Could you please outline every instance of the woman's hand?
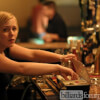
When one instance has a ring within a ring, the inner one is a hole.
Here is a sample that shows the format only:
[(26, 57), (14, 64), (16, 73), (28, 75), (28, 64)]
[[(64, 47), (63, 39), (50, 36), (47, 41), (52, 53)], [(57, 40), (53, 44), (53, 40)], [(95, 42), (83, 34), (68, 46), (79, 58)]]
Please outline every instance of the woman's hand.
[(71, 58), (76, 59), (78, 58), (73, 54), (68, 54), (66, 55), (62, 55), (60, 59), (61, 62), (68, 62), (66, 61), (73, 59)]
[(78, 79), (78, 76), (72, 69), (61, 66), (59, 68), (59, 73), (57, 73), (61, 75), (66, 79), (64, 80), (68, 80), (67, 76), (71, 76), (71, 79), (74, 80)]

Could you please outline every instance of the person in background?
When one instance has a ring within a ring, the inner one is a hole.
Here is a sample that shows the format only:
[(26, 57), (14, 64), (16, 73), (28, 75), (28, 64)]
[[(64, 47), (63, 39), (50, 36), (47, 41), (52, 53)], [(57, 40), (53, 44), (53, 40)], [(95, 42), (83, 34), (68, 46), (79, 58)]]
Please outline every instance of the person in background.
[[(56, 8), (56, 4), (52, 1), (45, 1), (44, 3), (43, 1), (42, 9), (40, 11), (38, 15), (38, 17), (36, 17), (36, 19), (33, 17), (33, 20), (36, 20), (33, 22), (32, 21), (34, 28), (35, 26), (35, 30), (32, 32), (39, 35), (37, 36), (42, 39), (46, 42), (62, 41), (66, 41), (67, 35), (67, 28), (62, 18), (57, 12)], [(33, 16), (36, 16), (35, 14), (35, 12)], [(35, 25), (34, 23), (35, 22)]]
[[(6, 87), (7, 87), (11, 79), (13, 74), (28, 75), (40, 75), (52, 73), (58, 74), (57, 73), (61, 75), (66, 79), (67, 77), (65, 76), (70, 75), (71, 75), (72, 79), (77, 79), (77, 75), (72, 69), (64, 67), (60, 65), (56, 64), (49, 64), (51, 63), (63, 61), (65, 62), (69, 59), (75, 58), (76, 59), (75, 55), (71, 54), (67, 55), (62, 55), (49, 52), (41, 50), (36, 50), (25, 48), (20, 46), (15, 43), (18, 33), (19, 29), (16, 17), (12, 14), (4, 11), (0, 11), (0, 100), (6, 100), (7, 98), (6, 91), (7, 91)], [(29, 61), (32, 61), (30, 62), (19, 62), (13, 59)]]
[(66, 41), (67, 35), (67, 27), (62, 18), (57, 12), (56, 5), (53, 1), (47, 1), (43, 3), (44, 15), (48, 17), (49, 21), (48, 19), (48, 26), (46, 27), (46, 31), (44, 37), (43, 35), (43, 39), (47, 42), (60, 41)]
[[(46, 0), (37, 0), (37, 4), (34, 6), (32, 8), (30, 17), (27, 19), (26, 26), (24, 27), (19, 27), (20, 30), (19, 31), (18, 40), (21, 42), (34, 42), (34, 40), (36, 37), (38, 41), (39, 35), (38, 33), (44, 32), (46, 30), (42, 27), (42, 23), (45, 23), (42, 21), (46, 19), (43, 17), (42, 9), (43, 7), (43, 2)], [(41, 40), (43, 43), (45, 42), (41, 39)]]
[(31, 17), (31, 30), (33, 34), (34, 37), (39, 37), (40, 33), (44, 32), (45, 31), (45, 27), (44, 29), (43, 25), (47, 26), (48, 22), (48, 19), (45, 15), (44, 17), (43, 10), (43, 2), (46, 0), (38, 0), (38, 4), (34, 7), (33, 6)]

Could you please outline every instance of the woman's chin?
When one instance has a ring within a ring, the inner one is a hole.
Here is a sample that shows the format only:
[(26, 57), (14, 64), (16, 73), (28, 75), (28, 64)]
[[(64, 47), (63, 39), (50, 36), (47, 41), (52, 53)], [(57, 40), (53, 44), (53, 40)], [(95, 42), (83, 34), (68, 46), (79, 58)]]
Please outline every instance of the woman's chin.
[(16, 43), (12, 43), (11, 45), (10, 43), (8, 47), (11, 47)]

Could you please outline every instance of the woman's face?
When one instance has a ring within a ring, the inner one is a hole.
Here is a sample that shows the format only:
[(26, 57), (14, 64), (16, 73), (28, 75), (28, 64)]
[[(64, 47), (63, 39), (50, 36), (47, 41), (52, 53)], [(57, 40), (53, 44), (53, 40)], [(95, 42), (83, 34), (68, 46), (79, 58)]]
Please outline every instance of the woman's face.
[(6, 23), (2, 26), (0, 28), (0, 48), (1, 46), (6, 48), (11, 46), (15, 43), (18, 32), (18, 26), (17, 22), (15, 18), (10, 19), (7, 23)]

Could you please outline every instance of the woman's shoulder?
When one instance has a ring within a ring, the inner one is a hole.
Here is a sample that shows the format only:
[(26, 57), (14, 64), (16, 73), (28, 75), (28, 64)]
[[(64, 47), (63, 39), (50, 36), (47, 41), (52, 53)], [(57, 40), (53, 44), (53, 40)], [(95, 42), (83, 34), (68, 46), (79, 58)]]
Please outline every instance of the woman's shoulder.
[(0, 55), (0, 65), (3, 64), (7, 65), (8, 64), (12, 62), (16, 62), (15, 61), (11, 59), (7, 56), (6, 57), (5, 53), (1, 54)]
[(6, 53), (2, 53), (1, 55), (0, 53), (0, 62), (3, 62), (9, 58), (4, 54)]
[[(13, 60), (2, 54), (0, 54), (0, 74), (1, 72), (4, 73), (13, 73), (14, 70), (18, 68), (16, 67), (19, 66), (19, 62), (17, 62)], [(13, 70), (13, 68), (14, 68), (14, 69)]]

